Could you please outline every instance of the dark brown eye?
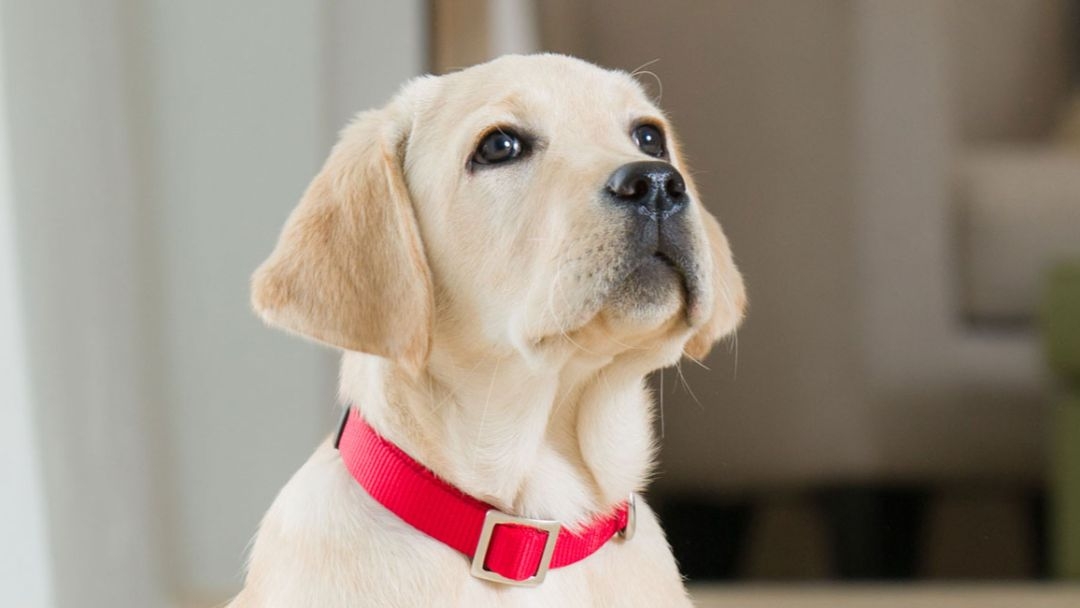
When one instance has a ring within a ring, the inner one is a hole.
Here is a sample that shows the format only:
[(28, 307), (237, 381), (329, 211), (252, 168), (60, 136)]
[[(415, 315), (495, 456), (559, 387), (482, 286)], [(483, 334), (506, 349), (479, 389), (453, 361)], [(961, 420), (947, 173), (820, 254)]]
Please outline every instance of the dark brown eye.
[(632, 132), (632, 138), (641, 151), (650, 156), (658, 158), (662, 158), (666, 156), (664, 136), (659, 128), (650, 124), (643, 124), (634, 128)]
[(485, 136), (481, 141), (473, 155), (472, 162), (481, 165), (493, 165), (503, 163), (515, 159), (522, 154), (524, 147), (520, 137), (511, 131), (503, 130), (495, 130)]

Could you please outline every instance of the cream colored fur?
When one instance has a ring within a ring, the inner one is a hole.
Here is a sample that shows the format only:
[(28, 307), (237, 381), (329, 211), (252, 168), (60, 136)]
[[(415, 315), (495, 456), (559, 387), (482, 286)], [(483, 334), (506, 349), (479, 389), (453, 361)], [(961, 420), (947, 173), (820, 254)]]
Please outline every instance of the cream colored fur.
[[(717, 339), (735, 329), (745, 307), (743, 285), (720, 227), (702, 206), (691, 183), (687, 221), (701, 293), (689, 307), (679, 288), (640, 297), (617, 268), (625, 252), (620, 216), (599, 194), (610, 173), (625, 163), (647, 159), (629, 136), (635, 120), (651, 119), (667, 130), (672, 162), (690, 180), (665, 119), (630, 76), (557, 55), (507, 57), (446, 76), (415, 79), (384, 109), (361, 113), (348, 128), (286, 225), (276, 249), (253, 278), (253, 306), (268, 323), (344, 349), (340, 393), (383, 435), (457, 487), (514, 515), (581, 523), (646, 487), (654, 451), (652, 402), (643, 380), (650, 371), (673, 364), (685, 353), (702, 358)], [(472, 578), (467, 558), (403, 523), (368, 497), (348, 474), (328, 439), (285, 486), (265, 517), (253, 547), (245, 586), (232, 608), (499, 606), (679, 606), (690, 604), (662, 531), (645, 502), (639, 499), (637, 536), (611, 542), (579, 564), (551, 571), (539, 588), (506, 587)], [(495, 125), (513, 126), (539, 136), (532, 154), (510, 165), (472, 172), (466, 167), (480, 137)]]

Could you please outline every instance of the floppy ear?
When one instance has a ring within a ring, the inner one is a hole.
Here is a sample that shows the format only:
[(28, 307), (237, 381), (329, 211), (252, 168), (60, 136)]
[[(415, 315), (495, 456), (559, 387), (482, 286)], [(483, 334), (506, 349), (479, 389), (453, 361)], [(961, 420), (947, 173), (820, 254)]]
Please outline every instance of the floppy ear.
[(403, 151), (413, 117), (399, 101), (383, 109), (361, 113), (345, 130), (322, 169), (288, 219), (273, 252), (252, 277), (252, 305), (261, 318), (270, 324), (333, 346), (378, 355), (398, 361), (414, 372), (422, 368), (428, 357), (434, 305), (432, 283), (409, 193), (403, 175)]
[(702, 360), (708, 355), (716, 341), (736, 329), (744, 315), (747, 304), (745, 289), (742, 279), (731, 258), (731, 250), (718, 222), (712, 214), (702, 208), (702, 218), (709, 247), (712, 263), (712, 286), (713, 290), (712, 311), (708, 320), (693, 334), (684, 347), (684, 353), (693, 359)]

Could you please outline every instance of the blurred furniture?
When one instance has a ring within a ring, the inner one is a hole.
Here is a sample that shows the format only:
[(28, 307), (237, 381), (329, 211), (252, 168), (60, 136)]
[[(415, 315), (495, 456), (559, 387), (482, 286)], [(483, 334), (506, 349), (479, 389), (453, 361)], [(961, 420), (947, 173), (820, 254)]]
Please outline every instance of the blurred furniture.
[(534, 0), (433, 0), (428, 3), (430, 14), (430, 69), (432, 73), (442, 74), (487, 61), (504, 54), (524, 54), (538, 52), (539, 46)]
[(1065, 578), (1080, 579), (1080, 260), (1060, 264), (1048, 274), (1043, 310), (1043, 332), (1048, 360), (1059, 381), (1060, 394), (1054, 397), (1052, 455), (1052, 500), (1055, 574)]
[(1029, 323), (1037, 313), (1044, 279), (1048, 270), (1057, 260), (1080, 254), (1080, 150), (1048, 145), (1021, 144), (1012, 146), (999, 145), (968, 150), (959, 160), (957, 210), (961, 311), (968, 322), (976, 326), (1017, 326), (1034, 334)]
[(1080, 150), (1069, 146), (1027, 144), (970, 149), (960, 160), (958, 171), (957, 219), (963, 314), (970, 324), (987, 332), (1032, 332), (1031, 317), (1040, 313), (1045, 350), (1061, 395), (1054, 394), (1054, 386), (1046, 388), (1053, 405), (1046, 417), (1049, 463), (1047, 478), (1051, 511), (1052, 572), (1059, 577), (1080, 578), (1080, 264), (1056, 263), (1057, 259), (1080, 258)]

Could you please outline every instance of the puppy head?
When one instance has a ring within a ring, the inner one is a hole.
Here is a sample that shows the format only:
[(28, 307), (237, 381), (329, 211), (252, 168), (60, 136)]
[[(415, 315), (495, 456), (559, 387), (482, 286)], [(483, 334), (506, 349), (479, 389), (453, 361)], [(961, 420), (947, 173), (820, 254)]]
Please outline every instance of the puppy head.
[(702, 207), (668, 123), (628, 74), (604, 70), (572, 58), (547, 55), (506, 57), (450, 75), (413, 81), (385, 108), (360, 114), (349, 127), (286, 224), (275, 251), (253, 276), (253, 306), (267, 322), (335, 346), (394, 359), (413, 371), (423, 368), (433, 344), (467, 341), (474, 348), (538, 349), (584, 337), (609, 347), (679, 345), (691, 356), (703, 357), (718, 338), (735, 328), (745, 305), (743, 285), (718, 222)]

